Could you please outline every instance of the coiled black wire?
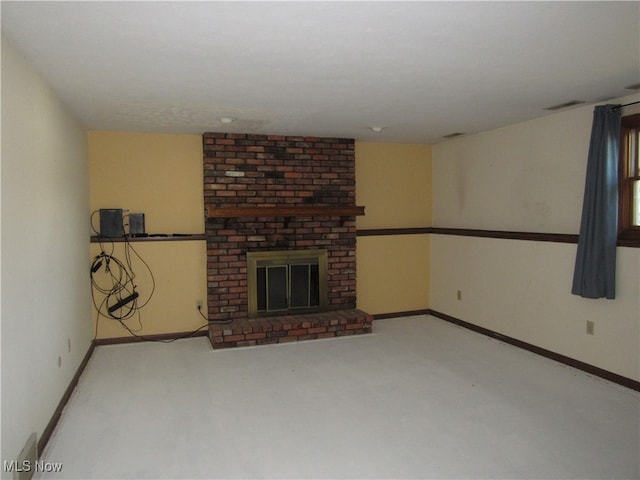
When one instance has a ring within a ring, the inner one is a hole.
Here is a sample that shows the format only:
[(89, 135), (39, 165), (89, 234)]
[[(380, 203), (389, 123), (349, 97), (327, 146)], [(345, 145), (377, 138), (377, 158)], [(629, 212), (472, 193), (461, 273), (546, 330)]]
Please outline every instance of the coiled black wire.
[[(92, 300), (97, 313), (94, 341), (97, 337), (98, 325), (100, 317), (118, 321), (129, 334), (142, 340), (169, 343), (178, 339), (191, 337), (211, 324), (222, 323), (231, 323), (227, 321), (209, 321), (199, 308), (199, 313), (208, 323), (193, 331), (171, 339), (159, 339), (136, 334), (143, 329), (139, 310), (149, 303), (155, 291), (156, 282), (150, 267), (147, 263), (132, 246), (127, 235), (124, 236), (124, 262), (114, 256), (115, 245), (113, 240), (100, 236), (93, 226), (93, 217), (99, 211), (94, 211), (91, 215), (91, 228), (98, 237), (101, 251), (92, 261), (90, 271), (92, 290)], [(145, 300), (140, 303), (140, 297), (136, 296), (129, 302), (116, 309), (112, 308), (119, 302), (137, 292), (135, 281), (136, 275), (133, 268), (132, 254), (143, 264), (148, 272), (152, 282), (151, 291)], [(135, 329), (125, 323), (125, 321), (137, 316), (138, 325)], [(105, 270), (98, 281), (98, 274), (101, 270)], [(101, 300), (97, 300), (96, 296), (102, 296)]]
[[(92, 289), (92, 300), (97, 313), (95, 339), (97, 335), (98, 325), (100, 317), (119, 321), (124, 328), (132, 334), (142, 329), (139, 312), (151, 299), (155, 291), (156, 282), (150, 267), (129, 242), (128, 236), (124, 236), (124, 262), (114, 256), (115, 244), (113, 240), (102, 236), (95, 230), (93, 218), (98, 211), (92, 212), (90, 221), (92, 230), (98, 237), (101, 253), (94, 257), (90, 267), (90, 274)], [(136, 276), (133, 266), (133, 259), (134, 255), (144, 265), (151, 279), (151, 290), (144, 301), (140, 301), (140, 296), (136, 295), (132, 300), (124, 304), (119, 308), (114, 308), (117, 304), (137, 293)], [(137, 316), (139, 326), (134, 329), (123, 322)]]

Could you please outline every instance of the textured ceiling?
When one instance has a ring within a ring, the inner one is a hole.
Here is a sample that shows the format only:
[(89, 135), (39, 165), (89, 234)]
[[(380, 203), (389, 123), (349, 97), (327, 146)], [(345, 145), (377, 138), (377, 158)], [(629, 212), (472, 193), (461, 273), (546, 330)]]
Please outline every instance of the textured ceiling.
[[(362, 140), (434, 144), (452, 132), (473, 133), (548, 114), (543, 108), (571, 100), (598, 102), (634, 93), (624, 87), (640, 82), (640, 2), (154, 2), (2, 2), (2, 33), (24, 55), (89, 129), (195, 133), (221, 131), (350, 137)], [(228, 126), (220, 122), (221, 116), (237, 119)], [(370, 126), (384, 127), (381, 133), (371, 132)]]

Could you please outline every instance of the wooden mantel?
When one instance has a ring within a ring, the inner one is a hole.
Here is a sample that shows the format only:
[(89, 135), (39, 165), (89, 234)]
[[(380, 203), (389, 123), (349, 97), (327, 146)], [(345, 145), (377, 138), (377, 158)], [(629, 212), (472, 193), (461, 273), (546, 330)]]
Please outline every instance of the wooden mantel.
[(281, 206), (271, 207), (220, 207), (206, 206), (207, 218), (211, 219), (216, 218), (235, 218), (258, 217), (287, 217), (318, 216), (360, 216), (364, 215), (365, 206), (325, 206), (302, 205), (298, 206), (289, 206), (285, 207)]

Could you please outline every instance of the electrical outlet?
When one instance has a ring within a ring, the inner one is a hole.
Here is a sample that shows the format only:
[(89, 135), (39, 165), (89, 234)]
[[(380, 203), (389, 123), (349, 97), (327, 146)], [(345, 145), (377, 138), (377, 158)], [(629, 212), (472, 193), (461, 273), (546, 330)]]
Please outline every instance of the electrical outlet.
[(71, 353), (71, 340), (72, 339), (68, 338), (68, 353)]
[(594, 322), (592, 321), (586, 321), (586, 334), (593, 335), (594, 335)]
[(196, 307), (199, 311), (201, 309), (203, 304), (202, 300), (198, 299), (200, 300), (196, 300)]
[(58, 368), (60, 368), (62, 364), (62, 357), (60, 356), (58, 356), (58, 362), (57, 360), (58, 366)]
[(457, 290), (457, 298), (458, 300), (462, 300), (462, 292), (461, 290)]

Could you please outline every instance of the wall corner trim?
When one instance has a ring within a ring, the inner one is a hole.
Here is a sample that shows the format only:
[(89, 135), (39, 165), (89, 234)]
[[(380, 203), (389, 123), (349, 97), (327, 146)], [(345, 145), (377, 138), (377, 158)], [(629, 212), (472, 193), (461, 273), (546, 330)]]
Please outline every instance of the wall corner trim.
[(94, 346), (114, 345), (145, 342), (171, 342), (176, 340), (206, 336), (208, 335), (208, 330), (203, 330), (210, 325), (206, 325), (197, 330), (186, 332), (167, 333), (120, 337), (114, 337), (94, 339)]
[(499, 333), (457, 318), (435, 310), (429, 309), (428, 314), (441, 319), (476, 332), (504, 342), (556, 361), (593, 375), (634, 390), (640, 391), (640, 381), (634, 380), (569, 357)]
[(38, 452), (42, 454), (54, 430), (57, 425), (63, 411), (71, 396), (95, 349), (95, 342), (92, 341), (85, 355), (71, 381), (64, 393), (60, 401), (51, 418), (40, 436), (38, 443)]

